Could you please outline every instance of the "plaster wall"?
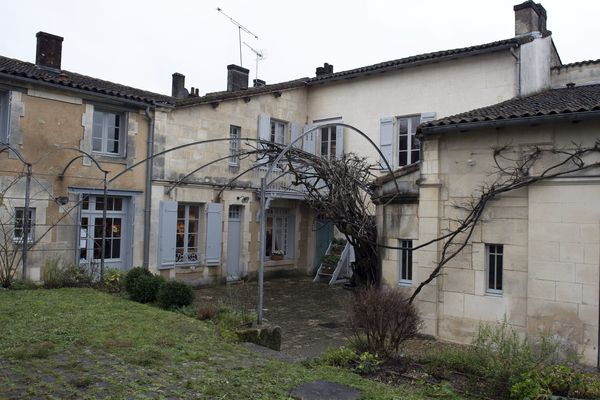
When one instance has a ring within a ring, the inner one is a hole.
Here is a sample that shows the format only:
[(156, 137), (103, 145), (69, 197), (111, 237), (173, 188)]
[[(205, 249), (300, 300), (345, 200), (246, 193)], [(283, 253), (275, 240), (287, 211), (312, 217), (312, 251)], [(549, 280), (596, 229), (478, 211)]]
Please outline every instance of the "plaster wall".
[(600, 84), (600, 62), (590, 62), (588, 63), (584, 63), (572, 65), (567, 65), (557, 68), (553, 68), (551, 72), (552, 88), (564, 88), (569, 83), (574, 83), (578, 85)]
[(543, 91), (551, 87), (551, 77), (550, 70), (553, 63), (554, 53), (551, 36), (540, 38), (521, 45), (519, 52), (521, 60), (521, 95), (525, 96)]

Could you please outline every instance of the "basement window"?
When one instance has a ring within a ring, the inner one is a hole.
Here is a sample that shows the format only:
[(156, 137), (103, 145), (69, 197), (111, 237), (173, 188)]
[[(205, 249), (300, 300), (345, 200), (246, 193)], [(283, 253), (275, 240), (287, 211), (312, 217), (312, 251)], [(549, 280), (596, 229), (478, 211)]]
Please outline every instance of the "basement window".
[(503, 288), (503, 244), (486, 244), (486, 279), (486, 292), (492, 294), (502, 294)]

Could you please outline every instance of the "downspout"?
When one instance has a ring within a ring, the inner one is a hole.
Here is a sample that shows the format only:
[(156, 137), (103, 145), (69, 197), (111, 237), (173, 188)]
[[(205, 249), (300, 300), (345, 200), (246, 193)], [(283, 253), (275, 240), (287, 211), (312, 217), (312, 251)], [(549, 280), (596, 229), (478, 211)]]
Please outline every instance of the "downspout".
[(515, 58), (516, 62), (516, 97), (520, 98), (521, 96), (521, 64), (520, 49), (518, 55), (514, 48), (516, 47), (511, 47), (510, 50), (511, 55)]
[[(149, 269), (150, 234), (151, 217), (152, 197), (153, 158), (154, 134), (155, 120), (150, 111), (150, 106), (145, 107), (145, 114), (148, 121), (147, 148), (146, 177), (144, 196), (144, 217), (143, 240), (143, 261), (142, 265), (144, 269)], [(152, 112), (156, 113), (156, 107), (153, 102)]]

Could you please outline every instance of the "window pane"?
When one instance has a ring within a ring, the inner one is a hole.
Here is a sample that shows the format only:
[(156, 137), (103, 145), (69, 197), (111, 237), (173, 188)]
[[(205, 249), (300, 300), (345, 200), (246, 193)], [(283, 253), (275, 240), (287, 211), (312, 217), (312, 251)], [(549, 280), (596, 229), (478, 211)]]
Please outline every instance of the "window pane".
[(409, 133), (408, 132), (408, 119), (404, 118), (400, 118), (398, 121), (399, 125), (399, 133), (400, 135)]
[(102, 141), (103, 140), (94, 138), (93, 141), (93, 145), (92, 150), (94, 151), (101, 152), (102, 150)]
[(488, 258), (488, 288), (491, 289), (495, 289), (496, 275), (495, 259), (491, 246), (490, 246)]
[(411, 158), (410, 162), (411, 164), (416, 162), (419, 161), (420, 157), (420, 151), (418, 150), (415, 150), (411, 151)]
[(404, 151), (403, 151), (399, 153), (399, 165), (402, 166), (407, 165), (407, 155), (408, 153)]

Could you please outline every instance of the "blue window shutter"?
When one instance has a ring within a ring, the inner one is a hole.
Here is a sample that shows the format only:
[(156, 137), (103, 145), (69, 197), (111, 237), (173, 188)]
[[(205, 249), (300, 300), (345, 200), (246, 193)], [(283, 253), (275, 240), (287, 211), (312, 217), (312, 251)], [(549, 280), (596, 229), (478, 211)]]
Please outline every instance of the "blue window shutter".
[(341, 158), (344, 152), (344, 130), (342, 126), (336, 126), (336, 152), (335, 157), (339, 159)]
[[(395, 167), (394, 163), (393, 150), (393, 118), (382, 118), (380, 121), (380, 150), (393, 170)], [(380, 164), (383, 169), (387, 169), (386, 165), (381, 159)]]
[(421, 124), (425, 123), (430, 122), (436, 119), (436, 113), (434, 112), (425, 112), (427, 113), (422, 113), (420, 117), (420, 122)]
[[(292, 122), (291, 125), (291, 143), (292, 143), (298, 138), (299, 138), (302, 132), (302, 126), (296, 122)], [(294, 148), (302, 148), (302, 140), (300, 140), (293, 145)]]
[[(315, 154), (316, 142), (316, 138), (318, 130), (316, 130), (303, 137), (303, 145), (302, 149), (306, 152), (313, 154)], [(315, 127), (312, 125), (306, 125), (304, 128), (304, 132), (306, 132)]]
[(208, 203), (207, 206), (206, 231), (206, 265), (210, 266), (219, 265), (221, 262), (222, 234), (222, 211), (223, 207), (221, 203)]
[(177, 201), (161, 201), (160, 204), (159, 239), (159, 267), (164, 268), (172, 268), (175, 263), (176, 233), (177, 211)]
[(295, 236), (295, 217), (292, 213), (295, 211), (290, 209), (290, 214), (288, 214), (287, 219), (287, 229), (286, 236), (287, 234), (286, 248), (286, 258), (291, 259), (295, 258), (295, 247), (296, 243)]
[(260, 114), (258, 117), (258, 130), (257, 128), (258, 135), (258, 139), (261, 140), (266, 141), (270, 141), (271, 130), (270, 123), (270, 118), (269, 116), (264, 114)]

